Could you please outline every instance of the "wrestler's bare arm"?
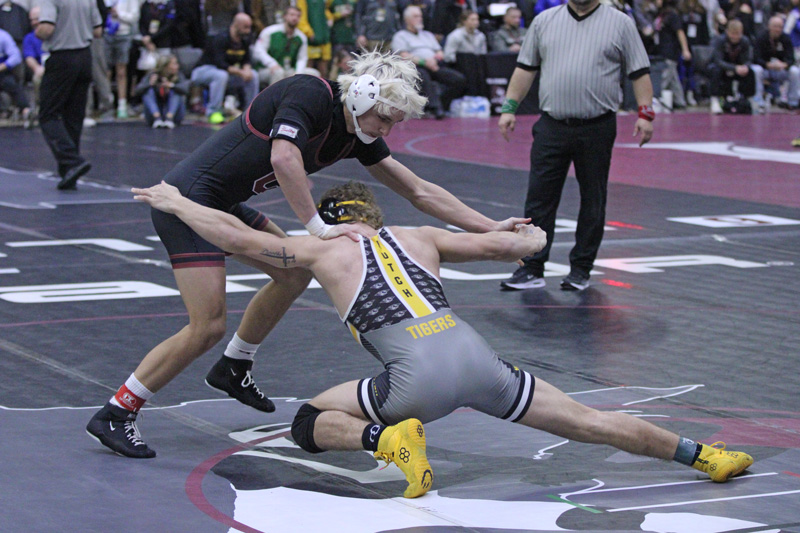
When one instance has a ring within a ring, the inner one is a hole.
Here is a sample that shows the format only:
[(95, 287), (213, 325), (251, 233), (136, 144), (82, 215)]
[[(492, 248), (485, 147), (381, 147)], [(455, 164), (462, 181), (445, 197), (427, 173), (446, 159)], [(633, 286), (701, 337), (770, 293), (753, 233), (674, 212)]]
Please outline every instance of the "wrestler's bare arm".
[(454, 263), (487, 260), (506, 262), (511, 262), (535, 253), (542, 249), (546, 243), (546, 233), (536, 226), (519, 224), (514, 232), (498, 231), (478, 234), (470, 233), (455, 233), (437, 228), (429, 227), (420, 228), (425, 238), (432, 242), (439, 254), (440, 261)]
[(176, 215), (207, 241), (230, 253), (246, 255), (280, 268), (309, 267), (319, 253), (318, 247), (324, 242), (314, 237), (299, 237), (288, 239), (281, 238), (266, 232), (254, 230), (235, 217), (218, 210), (202, 206), (181, 195), (177, 188), (163, 182), (158, 185), (145, 189), (133, 188), (134, 198), (144, 202), (159, 210)]
[(493, 220), (476, 211), (465, 204), (449, 192), (440, 186), (422, 179), (401, 163), (389, 156), (378, 163), (366, 168), (374, 178), (411, 202), (417, 209), (438, 219), (471, 232), (499, 231), (512, 230), (516, 224), (529, 222), (529, 219), (513, 217), (500, 221)]

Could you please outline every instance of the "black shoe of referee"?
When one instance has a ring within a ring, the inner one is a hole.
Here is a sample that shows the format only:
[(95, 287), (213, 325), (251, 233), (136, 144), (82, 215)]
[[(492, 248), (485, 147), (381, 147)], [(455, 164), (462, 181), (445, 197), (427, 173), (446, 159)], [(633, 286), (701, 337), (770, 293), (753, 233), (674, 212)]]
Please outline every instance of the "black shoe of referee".
[(253, 361), (241, 360), (234, 359), (223, 355), (219, 361), (215, 364), (206, 376), (205, 382), (209, 387), (227, 394), (242, 403), (264, 412), (275, 412), (275, 404), (261, 392), (252, 377), (251, 372)]

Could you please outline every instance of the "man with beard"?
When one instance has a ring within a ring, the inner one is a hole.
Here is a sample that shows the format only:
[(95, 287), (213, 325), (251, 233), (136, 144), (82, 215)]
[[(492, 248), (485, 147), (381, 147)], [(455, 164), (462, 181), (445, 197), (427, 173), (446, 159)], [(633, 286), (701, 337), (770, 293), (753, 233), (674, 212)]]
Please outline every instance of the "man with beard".
[(223, 32), (208, 39), (204, 53), (197, 66), (192, 70), (191, 83), (209, 86), (209, 99), (206, 114), (210, 123), (218, 124), (223, 122), (222, 103), (227, 90), (234, 89), (241, 93), (240, 98), (242, 108), (248, 106), (259, 91), (259, 78), (251, 68), (250, 49), (250, 37), (252, 29), (252, 19), (246, 13), (237, 13), (234, 18), (227, 32)]
[(283, 22), (271, 25), (262, 30), (252, 48), (252, 53), (260, 81), (265, 85), (269, 85), (296, 74), (306, 74), (319, 75), (316, 71), (311, 72), (307, 69), (308, 55), (308, 48), (307, 37), (298, 28), (302, 12), (296, 7), (290, 5), (283, 14)]
[(501, 112), (498, 126), (506, 141), (515, 126), (515, 111), (528, 92), (536, 76), (540, 72), (539, 100), (542, 115), (533, 128), (534, 141), (531, 150), (531, 166), (524, 214), (548, 234), (548, 245), (535, 255), (526, 258), (511, 278), (500, 283), (504, 289), (514, 290), (544, 287), (544, 265), (548, 258), (554, 235), (556, 213), (570, 164), (574, 163), (581, 199), (576, 232), (576, 243), (569, 256), (570, 274), (560, 283), (563, 290), (582, 290), (588, 287), (590, 274), (603, 236), (608, 178), (613, 144), (616, 136), (616, 115), (621, 99), (620, 84), (623, 64), (632, 83), (639, 111), (633, 134), (641, 135), (640, 146), (649, 141), (653, 131), (652, 85), (649, 74), (649, 59), (633, 21), (625, 14), (596, 0), (570, 0), (567, 4), (546, 10), (536, 17), (523, 42)]

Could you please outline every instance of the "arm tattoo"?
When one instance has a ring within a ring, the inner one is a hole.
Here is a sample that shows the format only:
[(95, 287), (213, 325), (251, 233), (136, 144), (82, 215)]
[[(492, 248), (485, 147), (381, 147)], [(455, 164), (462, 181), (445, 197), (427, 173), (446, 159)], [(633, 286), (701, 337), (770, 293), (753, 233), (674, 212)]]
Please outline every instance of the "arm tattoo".
[(292, 263), (296, 263), (295, 255), (287, 256), (285, 247), (282, 247), (280, 251), (272, 251), (268, 249), (264, 249), (259, 254), (270, 258), (280, 259), (283, 263), (283, 267), (287, 267)]

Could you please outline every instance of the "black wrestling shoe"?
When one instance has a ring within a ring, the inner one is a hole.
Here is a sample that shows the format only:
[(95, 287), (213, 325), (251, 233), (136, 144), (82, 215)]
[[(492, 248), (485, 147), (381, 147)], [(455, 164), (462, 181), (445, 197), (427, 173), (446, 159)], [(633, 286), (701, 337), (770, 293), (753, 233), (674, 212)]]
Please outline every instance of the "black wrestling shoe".
[(135, 458), (154, 458), (157, 454), (142, 439), (136, 424), (137, 413), (132, 412), (120, 407), (116, 406), (109, 402), (93, 416), (86, 428), (87, 433), (103, 445), (120, 455)]
[(261, 392), (252, 377), (251, 372), (253, 361), (235, 359), (224, 356), (214, 365), (207, 375), (205, 382), (209, 387), (225, 393), (242, 403), (264, 412), (275, 412), (275, 404)]

